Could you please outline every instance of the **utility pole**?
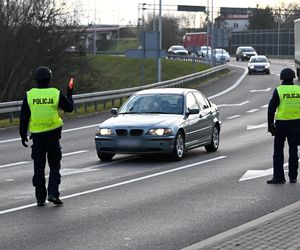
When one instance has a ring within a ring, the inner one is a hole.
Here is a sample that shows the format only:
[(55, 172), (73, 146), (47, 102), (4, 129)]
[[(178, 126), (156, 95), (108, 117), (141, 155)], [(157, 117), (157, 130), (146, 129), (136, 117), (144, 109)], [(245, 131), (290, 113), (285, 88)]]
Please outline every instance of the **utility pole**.
[(94, 15), (94, 26), (93, 41), (93, 53), (95, 56), (96, 52), (96, 0), (95, 0), (94, 5), (94, 12), (95, 10)]
[(280, 28), (281, 14), (281, 10), (279, 7), (278, 22), (278, 30), (277, 34), (278, 33), (277, 48), (277, 54), (279, 58), (280, 55)]
[(158, 82), (161, 82), (162, 67), (161, 63), (161, 59), (160, 55), (162, 47), (162, 0), (160, 0), (159, 3), (159, 21), (158, 38), (159, 42), (158, 51), (159, 49), (158, 56), (158, 76), (157, 78)]

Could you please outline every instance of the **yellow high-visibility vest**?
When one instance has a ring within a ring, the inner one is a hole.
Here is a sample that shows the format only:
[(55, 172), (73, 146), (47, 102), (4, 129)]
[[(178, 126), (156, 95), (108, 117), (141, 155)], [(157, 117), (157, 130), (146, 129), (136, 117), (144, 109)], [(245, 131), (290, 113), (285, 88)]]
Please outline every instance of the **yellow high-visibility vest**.
[(29, 131), (32, 133), (38, 133), (50, 131), (60, 127), (64, 124), (59, 114), (58, 109), (58, 105), (59, 101), (60, 91), (55, 88), (33, 88), (27, 92), (27, 99), (28, 103), (31, 113), (29, 124)]
[(293, 120), (300, 119), (300, 86), (298, 85), (281, 85), (277, 87), (277, 91), (280, 99), (280, 103), (278, 107), (275, 115), (275, 119), (278, 120)]

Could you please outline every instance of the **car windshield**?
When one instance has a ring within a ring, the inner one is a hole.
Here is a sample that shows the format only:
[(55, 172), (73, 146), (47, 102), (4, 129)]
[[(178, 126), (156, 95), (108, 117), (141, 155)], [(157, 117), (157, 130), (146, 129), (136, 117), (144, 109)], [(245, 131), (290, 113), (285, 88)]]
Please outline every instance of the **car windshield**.
[(176, 48), (174, 45), (173, 49), (176, 50), (184, 50), (184, 47), (180, 46), (176, 46)]
[(243, 48), (242, 51), (245, 52), (254, 52), (256, 51), (252, 48)]
[(222, 54), (228, 53), (223, 49), (215, 49), (215, 53)]
[(183, 114), (183, 96), (179, 94), (141, 94), (139, 95), (134, 95), (123, 105), (119, 111), (119, 114), (142, 113), (150, 113), (173, 114)]
[(267, 59), (263, 57), (252, 58), (251, 56), (250, 62), (252, 63), (263, 62), (267, 62)]

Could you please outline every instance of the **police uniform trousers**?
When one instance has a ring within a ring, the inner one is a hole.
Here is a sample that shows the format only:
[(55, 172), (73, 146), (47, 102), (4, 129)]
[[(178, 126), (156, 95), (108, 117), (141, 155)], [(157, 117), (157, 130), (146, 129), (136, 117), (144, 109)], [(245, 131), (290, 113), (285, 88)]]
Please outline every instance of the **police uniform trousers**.
[(276, 128), (274, 140), (274, 147), (273, 162), (274, 178), (280, 180), (285, 179), (283, 166), (284, 164), (284, 148), (285, 140), (287, 140), (289, 147), (289, 153), (288, 168), (289, 172), (288, 175), (290, 179), (296, 179), (298, 174), (298, 156), (299, 128)]
[(59, 185), (61, 181), (60, 168), (60, 163), (62, 156), (60, 143), (58, 138), (51, 136), (44, 136), (40, 135), (33, 137), (32, 154), (32, 158), (34, 161), (34, 174), (32, 182), (35, 189), (35, 193), (37, 201), (44, 201), (47, 195), (45, 175), (46, 157), (47, 157), (50, 169), (48, 185), (48, 195), (51, 195), (55, 197), (59, 197)]

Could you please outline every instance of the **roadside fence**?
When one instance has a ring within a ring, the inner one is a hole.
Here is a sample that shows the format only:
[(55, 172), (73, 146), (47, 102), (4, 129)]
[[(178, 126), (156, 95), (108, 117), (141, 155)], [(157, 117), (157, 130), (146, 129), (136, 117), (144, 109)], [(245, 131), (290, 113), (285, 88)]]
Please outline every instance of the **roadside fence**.
[[(138, 91), (153, 88), (159, 88), (180, 87), (178, 88), (188, 87), (192, 86), (198, 83), (223, 71), (227, 68), (227, 64), (223, 64), (204, 71), (184, 76), (178, 78), (142, 86), (128, 88), (115, 90), (106, 91), (89, 93), (74, 95), (73, 97), (75, 105), (74, 112), (77, 113), (79, 109), (83, 109), (83, 112), (86, 112), (91, 109), (96, 112), (100, 110), (100, 105), (104, 109), (108, 108), (108, 104), (112, 107), (116, 105), (120, 105), (130, 96), (134, 93)], [(21, 110), (22, 101), (14, 101), (8, 102), (0, 103), (0, 115), (1, 119), (7, 119), (11, 122), (19, 116), (20, 108)]]

